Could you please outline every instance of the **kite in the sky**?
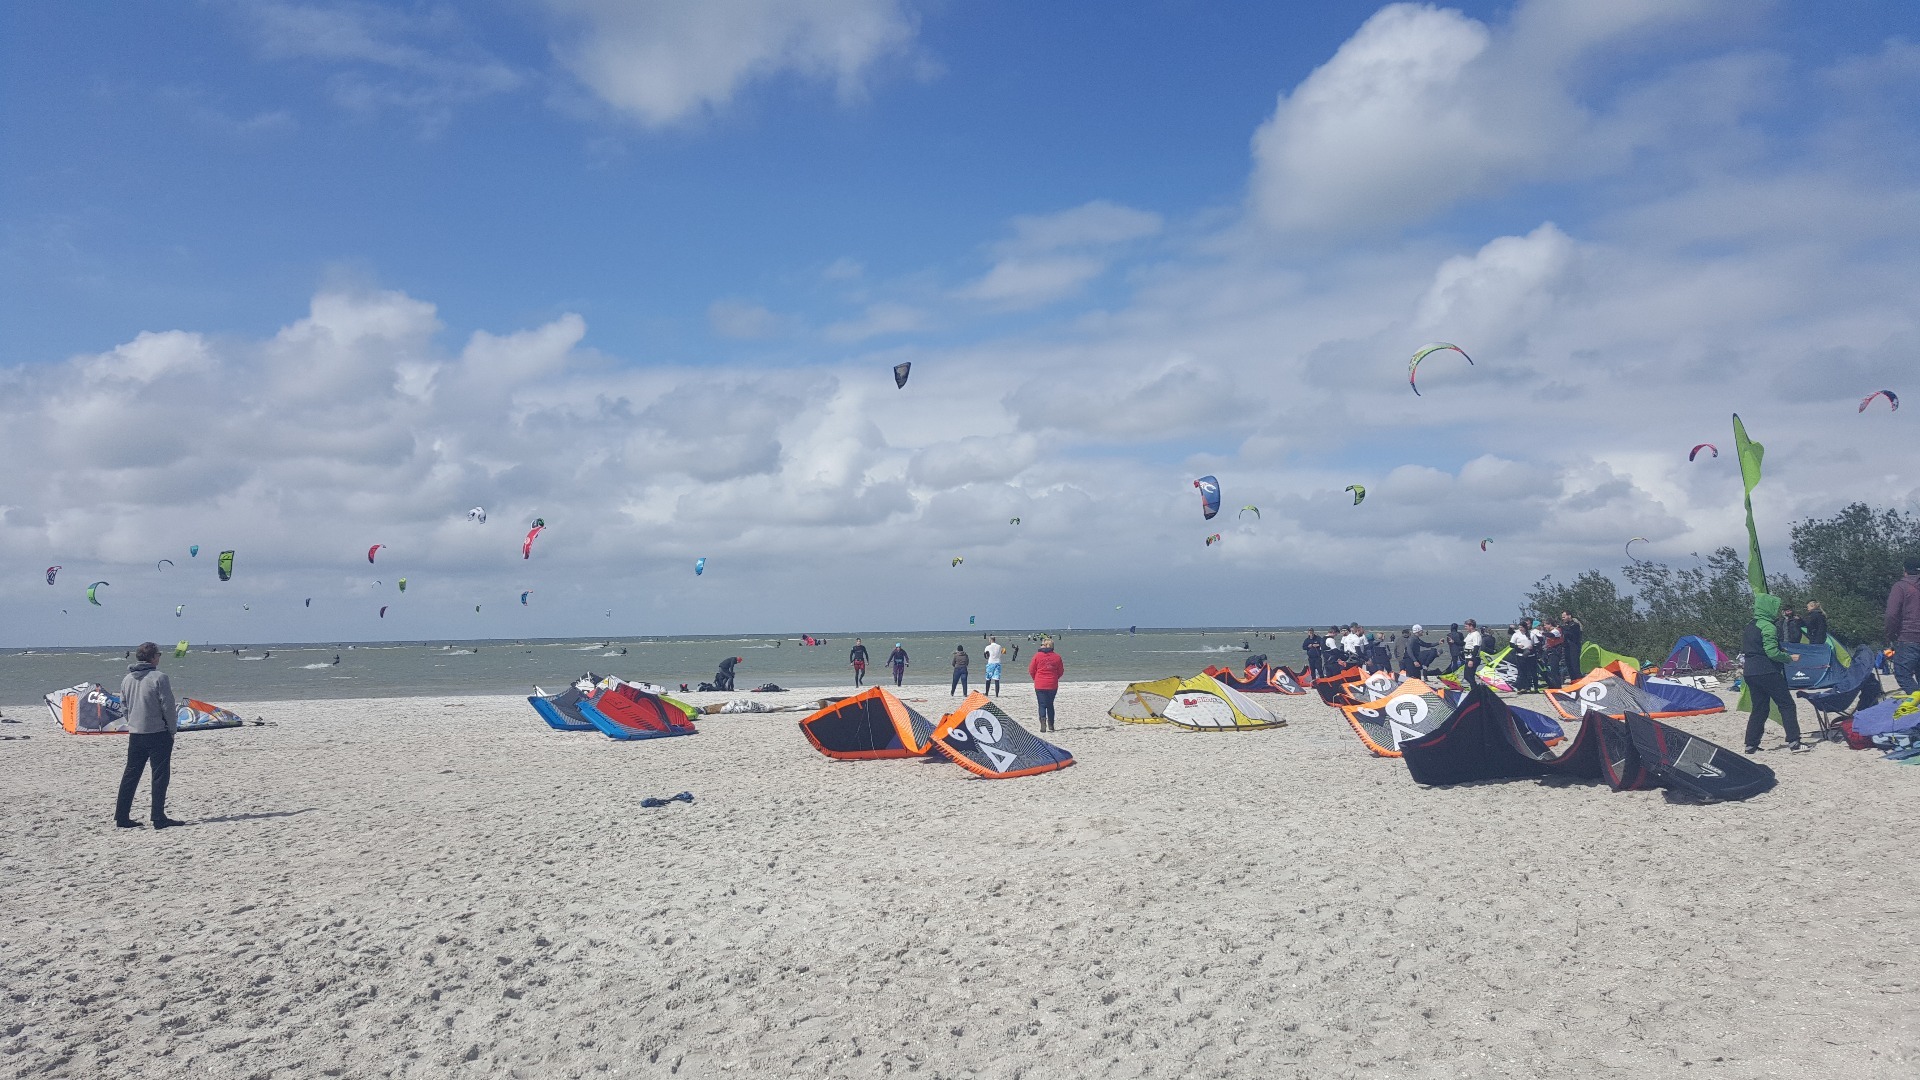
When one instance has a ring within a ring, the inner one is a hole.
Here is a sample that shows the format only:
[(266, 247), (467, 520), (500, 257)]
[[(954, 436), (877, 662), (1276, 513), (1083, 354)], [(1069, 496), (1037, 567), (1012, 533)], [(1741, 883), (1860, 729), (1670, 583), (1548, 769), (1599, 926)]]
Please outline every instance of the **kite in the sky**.
[(231, 580), (233, 573), (235, 550), (224, 550), (218, 555), (217, 571), (219, 580), (224, 582)]
[(377, 588), (384, 584), (381, 580), (376, 580), (371, 587)]
[(523, 559), (530, 559), (531, 548), (535, 539), (546, 527), (544, 519), (536, 518), (532, 525), (523, 542)]
[(467, 512), (468, 519), (480, 524), (484, 524), (487, 520), (487, 516), (483, 507), (475, 506)]
[(161, 573), (161, 566), (172, 566), (176, 565), (172, 560), (163, 558), (156, 563), (156, 571)]
[(404, 593), (407, 587), (407, 578), (401, 577), (398, 581), (399, 592)]
[(893, 373), (897, 388), (904, 388), (909, 378), (911, 367), (911, 362), (903, 362), (893, 366)]
[(367, 559), (370, 564), (375, 563), (375, 558), (377, 551), (385, 547), (387, 545), (375, 543), (367, 551)]
[(1884, 396), (1890, 404), (1890, 411), (1896, 411), (1899, 407), (1899, 400), (1896, 394), (1891, 390), (1881, 389), (1870, 394), (1860, 402), (1857, 412), (1864, 412), (1872, 401), (1877, 397)]
[(175, 613), (176, 617), (181, 617), (184, 609), (184, 604), (180, 605), (177, 605)]
[(524, 606), (528, 606), (528, 599), (533, 590), (525, 590), (520, 595), (520, 603)]
[(46, 581), (49, 586), (54, 585), (57, 574), (63, 567), (59, 565), (55, 565), (46, 568)]
[(1017, 525), (1021, 524), (1021, 517), (1012, 517), (1009, 522), (1010, 525)]
[(310, 608), (311, 604), (311, 597), (305, 599), (304, 607)]
[(1650, 542), (1645, 536), (1636, 536), (1627, 541), (1625, 547), (1625, 553), (1630, 559), (1633, 558), (1631, 551), (1631, 545), (1636, 542)]
[(1367, 495), (1367, 489), (1362, 485), (1354, 484), (1348, 486), (1342, 490), (1353, 493), (1353, 505), (1357, 506), (1363, 502)]
[(106, 581), (98, 581), (89, 585), (87, 591), (88, 602), (94, 606), (101, 606), (96, 590), (100, 587), (109, 585), (110, 583)]
[(389, 607), (384, 605), (379, 608), (378, 616), (383, 619)]
[(1709, 443), (1702, 443), (1694, 446), (1690, 452), (1688, 458), (1690, 462), (1694, 461), (1697, 457), (1698, 453), (1703, 449), (1710, 451), (1711, 457), (1717, 459), (1718, 455), (1717, 447)]
[(950, 562), (950, 568), (959, 566), (963, 564), (965, 558), (958, 556), (954, 556)]
[(976, 616), (970, 615), (969, 618), (969, 625), (976, 625)]
[(1221, 535), (1216, 533), (1206, 537), (1205, 542), (1206, 546), (1210, 547), (1222, 539)]
[(1241, 507), (1236, 519), (1243, 518), (1245, 513), (1249, 511), (1253, 512), (1258, 520), (1262, 517), (1258, 507), (1250, 504)]
[(1483, 539), (1480, 543), (1480, 549), (1484, 552), (1488, 550), (1488, 545), (1492, 542), (1492, 538), (1488, 537)]
[(1420, 393), (1416, 383), (1417, 369), (1423, 359), (1433, 352), (1450, 350), (1458, 353), (1472, 365), (1471, 357), (1456, 345), (1444, 342), (1434, 342), (1423, 346), (1412, 355), (1409, 364), (1409, 384), (1418, 397)]
[(1211, 520), (1219, 511), (1221, 499), (1220, 484), (1213, 475), (1205, 475), (1193, 481), (1193, 486), (1201, 492), (1204, 519)]
[(199, 549), (199, 545), (195, 544), (190, 546), (189, 551), (190, 557), (197, 557)]
[(475, 605), (475, 612), (478, 613), (481, 611), (481, 605)]
[(703, 575), (707, 560), (704, 556), (697, 559), (694, 565), (694, 571), (697, 576)]

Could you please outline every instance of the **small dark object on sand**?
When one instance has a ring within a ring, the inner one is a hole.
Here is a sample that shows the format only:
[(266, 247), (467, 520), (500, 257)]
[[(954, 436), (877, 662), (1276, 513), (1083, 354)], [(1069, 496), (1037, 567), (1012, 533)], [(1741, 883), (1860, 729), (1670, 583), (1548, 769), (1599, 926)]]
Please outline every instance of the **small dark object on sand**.
[(664, 807), (675, 801), (691, 803), (695, 800), (691, 792), (682, 792), (666, 799), (651, 797), (643, 799), (641, 805), (648, 808)]

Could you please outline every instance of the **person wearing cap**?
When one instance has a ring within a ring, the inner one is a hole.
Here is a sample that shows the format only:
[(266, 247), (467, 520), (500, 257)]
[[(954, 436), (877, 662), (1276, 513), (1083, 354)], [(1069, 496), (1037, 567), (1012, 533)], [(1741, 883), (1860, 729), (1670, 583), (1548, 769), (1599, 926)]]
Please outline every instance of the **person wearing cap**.
[(1909, 693), (1920, 689), (1920, 554), (1904, 559), (1904, 576), (1893, 584), (1887, 602), (1884, 624), (1885, 638), (1893, 651), (1892, 668), (1900, 690)]
[(910, 662), (908, 655), (901, 642), (897, 642), (889, 655), (888, 662), (893, 674), (896, 687), (903, 685), (904, 673)]
[(1049, 637), (1042, 639), (1036, 652), (1030, 660), (1029, 673), (1035, 690), (1042, 732), (1054, 731), (1055, 719), (1054, 705), (1061, 678), (1064, 672), (1064, 661), (1054, 650), (1053, 640)]

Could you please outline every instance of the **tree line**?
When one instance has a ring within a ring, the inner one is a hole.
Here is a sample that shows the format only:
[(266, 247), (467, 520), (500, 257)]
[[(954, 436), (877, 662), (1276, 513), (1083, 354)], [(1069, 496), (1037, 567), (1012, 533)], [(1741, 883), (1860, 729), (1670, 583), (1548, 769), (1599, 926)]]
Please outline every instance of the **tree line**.
[[(1648, 662), (1664, 659), (1679, 637), (1691, 634), (1709, 638), (1731, 655), (1736, 652), (1751, 614), (1751, 592), (1742, 553), (1725, 545), (1687, 566), (1644, 560), (1620, 567), (1619, 573), (1631, 591), (1624, 592), (1614, 578), (1598, 570), (1587, 570), (1564, 584), (1550, 575), (1537, 581), (1526, 597), (1528, 615), (1549, 619), (1566, 610), (1582, 619), (1587, 639)], [(1903, 558), (1920, 552), (1920, 518), (1908, 512), (1853, 503), (1831, 517), (1796, 522), (1790, 530), (1791, 552), (1802, 574), (1768, 575), (1768, 589), (1787, 606), (1804, 613), (1806, 601), (1817, 600), (1828, 615), (1830, 634), (1847, 645), (1881, 642), (1887, 591), (1902, 574)]]

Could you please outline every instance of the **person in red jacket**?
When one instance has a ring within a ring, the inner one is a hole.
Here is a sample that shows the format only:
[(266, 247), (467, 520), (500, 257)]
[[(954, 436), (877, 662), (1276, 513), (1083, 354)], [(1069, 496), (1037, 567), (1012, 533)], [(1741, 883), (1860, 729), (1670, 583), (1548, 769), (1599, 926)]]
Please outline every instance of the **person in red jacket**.
[(1060, 680), (1064, 672), (1064, 661), (1054, 649), (1052, 638), (1043, 638), (1029, 665), (1029, 672), (1036, 694), (1042, 732), (1054, 731), (1055, 718), (1054, 705)]

